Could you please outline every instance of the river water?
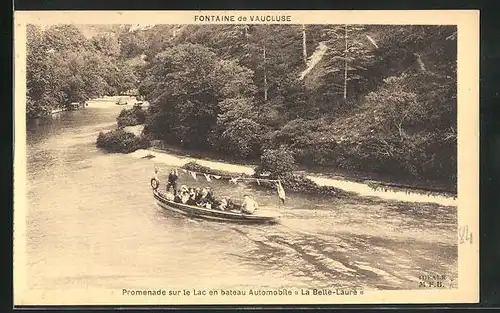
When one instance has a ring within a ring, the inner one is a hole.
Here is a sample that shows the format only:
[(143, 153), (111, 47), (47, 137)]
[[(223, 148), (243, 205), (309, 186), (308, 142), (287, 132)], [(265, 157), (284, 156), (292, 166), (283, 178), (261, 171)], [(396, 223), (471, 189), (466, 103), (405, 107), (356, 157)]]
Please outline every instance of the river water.
[[(283, 217), (280, 224), (271, 226), (248, 226), (187, 219), (165, 211), (154, 203), (149, 186), (154, 160), (135, 158), (130, 155), (105, 153), (94, 146), (99, 131), (113, 128), (120, 106), (90, 107), (80, 111), (64, 112), (53, 119), (28, 125), (27, 142), (28, 203), (27, 214), (27, 267), (28, 287), (32, 290), (57, 290), (87, 288), (141, 288), (190, 287), (209, 288), (280, 287), (313, 288), (362, 287), (366, 289), (418, 289), (419, 275), (444, 275), (456, 279), (457, 269), (456, 207), (443, 207), (438, 205), (392, 202), (387, 200), (318, 198), (289, 194), (286, 205), (278, 208)], [(211, 182), (217, 194), (240, 194), (248, 191), (263, 205), (278, 205), (277, 196), (271, 193), (221, 182)], [(187, 185), (208, 184), (199, 178), (198, 182), (186, 176), (181, 176)], [(170, 169), (162, 163), (163, 173)]]

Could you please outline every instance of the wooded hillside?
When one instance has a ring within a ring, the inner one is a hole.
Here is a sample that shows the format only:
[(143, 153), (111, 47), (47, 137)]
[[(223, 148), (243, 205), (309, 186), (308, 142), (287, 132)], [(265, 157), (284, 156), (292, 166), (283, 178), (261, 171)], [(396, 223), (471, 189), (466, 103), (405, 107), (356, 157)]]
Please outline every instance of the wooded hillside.
[(69, 26), (58, 26), (42, 31), (34, 27), (28, 28), (28, 116), (36, 116), (39, 111), (62, 103), (105, 94), (117, 94), (135, 86), (151, 105), (146, 118), (146, 132), (170, 144), (190, 148), (210, 150), (242, 159), (259, 157), (265, 149), (276, 149), (283, 145), (293, 153), (298, 162), (308, 165), (320, 165), (356, 172), (377, 173), (402, 179), (444, 183), (454, 189), (456, 183), (456, 28), (452, 26), (336, 25), (158, 25), (134, 30), (127, 24), (99, 31), (95, 26), (86, 38), (81, 28)]

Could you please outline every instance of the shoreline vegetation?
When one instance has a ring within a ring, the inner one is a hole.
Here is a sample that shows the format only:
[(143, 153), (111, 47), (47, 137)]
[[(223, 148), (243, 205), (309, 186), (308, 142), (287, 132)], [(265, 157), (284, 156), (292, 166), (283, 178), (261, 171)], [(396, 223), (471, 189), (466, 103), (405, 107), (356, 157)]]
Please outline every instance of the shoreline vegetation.
[[(97, 146), (111, 152), (117, 152), (126, 153), (142, 159), (154, 159), (165, 164), (196, 172), (221, 176), (230, 175), (236, 177), (249, 178), (280, 179), (284, 188), (289, 192), (300, 194), (313, 194), (317, 196), (328, 196), (338, 198), (348, 197), (352, 198), (361, 197), (371, 197), (400, 202), (434, 203), (446, 206), (456, 206), (456, 195), (446, 190), (384, 181), (368, 180), (360, 176), (355, 178), (338, 175), (333, 176), (308, 171), (298, 167), (290, 151), (283, 147), (277, 150), (269, 150), (262, 156), (260, 160), (249, 163), (242, 160), (224, 158), (219, 155), (192, 151), (186, 151), (177, 147), (169, 147), (161, 141), (145, 135), (145, 125), (140, 123), (144, 112), (142, 108), (134, 107), (130, 109), (123, 109), (117, 117), (117, 128), (106, 133), (100, 133), (96, 142)], [(246, 182), (254, 188), (276, 190), (276, 185), (263, 180)]]
[(142, 134), (143, 132), (143, 124), (145, 120), (145, 111), (140, 105), (135, 105), (131, 108), (122, 110), (116, 119), (117, 121), (117, 127), (111, 131), (105, 132), (100, 132), (96, 140), (96, 146), (111, 152), (128, 153), (133, 152), (139, 149), (148, 149), (151, 145), (151, 140)]
[[(392, 181), (380, 181), (366, 178), (362, 176), (351, 177), (340, 175), (326, 175), (298, 167), (292, 153), (284, 147), (276, 150), (268, 150), (262, 155), (260, 160), (249, 162), (232, 158), (225, 158), (220, 155), (195, 151), (187, 151), (180, 148), (166, 145), (161, 141), (145, 135), (145, 110), (138, 106), (122, 110), (117, 116), (117, 128), (106, 133), (100, 133), (96, 142), (97, 147), (102, 148), (110, 152), (131, 153), (137, 151), (142, 153), (141, 158), (150, 159), (156, 158), (158, 154), (172, 157), (167, 164), (197, 172), (215, 175), (236, 175), (242, 177), (280, 179), (286, 190), (297, 193), (313, 194), (321, 196), (345, 197), (370, 196), (396, 201), (437, 203), (448, 206), (455, 206), (456, 194), (444, 189), (399, 183)], [(263, 181), (247, 183), (257, 188), (277, 189), (274, 184)], [(226, 166), (230, 169), (219, 169), (208, 166), (202, 163), (214, 164), (216, 162)], [(261, 176), (262, 172), (268, 176)], [(387, 193), (393, 193), (392, 197)]]
[[(304, 175), (308, 173), (315, 176), (349, 181), (368, 184), (377, 189), (397, 190), (418, 192), (427, 194), (446, 195), (450, 197), (456, 196), (456, 191), (442, 183), (413, 180), (403, 180), (374, 173), (368, 173), (347, 171), (338, 169), (318, 166), (310, 166), (298, 164), (295, 172)], [(260, 163), (259, 159), (249, 160), (243, 160), (228, 156), (223, 156), (219, 154), (202, 151), (184, 149), (166, 144), (157, 140), (153, 140), (149, 150), (179, 156), (188, 157), (225, 163), (229, 163), (237, 165), (257, 167)], [(135, 133), (139, 135), (136, 128)]]
[[(117, 119), (117, 129), (99, 135), (96, 145), (109, 151), (128, 153), (153, 146), (184, 151), (203, 151), (201, 155), (264, 167), (273, 175), (286, 177), (307, 189), (315, 188), (310, 184), (322, 185), (322, 181), (345, 176), (350, 182), (338, 179), (335, 184), (345, 190), (365, 188), (364, 194), (370, 194), (369, 190), (402, 190), (432, 194), (456, 194), (457, 187), (456, 63), (457, 33), (456, 26), (392, 25), (157, 25), (136, 29), (129, 25), (58, 25), (45, 28), (27, 25), (27, 120), (37, 118), (72, 103), (86, 101), (106, 95), (134, 94), (150, 104), (147, 109), (136, 107), (123, 111)], [(140, 125), (143, 129), (138, 137), (130, 128)], [(344, 194), (334, 189), (328, 193)], [(314, 177), (307, 173), (316, 172)]]
[[(320, 195), (334, 195), (334, 193), (326, 192), (318, 192), (318, 188), (329, 187), (335, 187), (331, 190), (340, 190), (337, 196), (342, 197), (347, 196), (353, 198), (359, 197), (410, 203), (432, 203), (444, 206), (457, 206), (456, 195), (450, 193), (437, 191), (429, 191), (424, 189), (408, 188), (394, 184), (394, 187), (387, 186), (387, 183), (381, 182), (354, 181), (347, 178), (317, 176), (313, 173), (306, 174), (302, 172), (300, 174), (315, 184), (312, 188), (301, 189), (292, 187), (291, 190), (284, 186), (290, 192)], [(231, 175), (235, 177), (255, 177), (254, 166), (249, 166), (237, 165), (223, 162), (219, 160), (199, 159), (179, 154), (174, 154), (154, 147), (143, 150), (138, 150), (128, 155), (141, 159), (149, 159), (166, 165), (214, 175)], [(266, 187), (263, 185), (259, 185), (255, 182), (255, 187)], [(274, 185), (268, 187), (274, 190)]]

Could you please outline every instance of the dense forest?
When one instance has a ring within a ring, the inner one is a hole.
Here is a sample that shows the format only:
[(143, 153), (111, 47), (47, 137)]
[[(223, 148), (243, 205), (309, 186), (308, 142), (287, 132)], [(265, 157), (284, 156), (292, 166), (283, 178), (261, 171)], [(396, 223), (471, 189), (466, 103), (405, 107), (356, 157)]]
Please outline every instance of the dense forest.
[(398, 178), (426, 182), (441, 182), (455, 189), (456, 181), (456, 26), (335, 25), (154, 25), (143, 27), (94, 25), (78, 26), (61, 25), (43, 29), (31, 25), (28, 29), (28, 105), (27, 114), (29, 118), (39, 116), (64, 103), (105, 95), (119, 94), (134, 88), (151, 104), (145, 117), (145, 135), (175, 146), (208, 150), (240, 159), (257, 159), (265, 152), (278, 149), (290, 151), (297, 162), (306, 165), (317, 165), (360, 173), (377, 173)]
[(103, 33), (87, 38), (78, 27), (71, 25), (58, 25), (43, 29), (34, 25), (27, 25), (27, 105), (26, 113), (28, 119), (34, 118), (50, 114), (53, 109), (64, 107), (72, 102), (82, 102), (89, 99), (112, 94), (119, 94), (136, 87), (138, 82), (133, 69), (121, 55), (121, 47), (117, 38), (113, 34)]

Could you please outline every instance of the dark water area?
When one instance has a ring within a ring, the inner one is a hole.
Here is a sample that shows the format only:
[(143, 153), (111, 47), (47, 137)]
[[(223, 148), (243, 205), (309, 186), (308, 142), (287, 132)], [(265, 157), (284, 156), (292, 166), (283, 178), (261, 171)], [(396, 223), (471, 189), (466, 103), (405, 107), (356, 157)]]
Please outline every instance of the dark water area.
[[(263, 206), (273, 207), (282, 214), (281, 224), (266, 226), (248, 226), (189, 219), (165, 211), (154, 203), (149, 184), (155, 160), (135, 158), (131, 155), (106, 153), (94, 147), (98, 132), (113, 128), (121, 106), (101, 107), (89, 107), (80, 111), (64, 112), (51, 119), (28, 124), (27, 143), (28, 206), (27, 211), (27, 275), (29, 289), (102, 288), (129, 288), (186, 287), (190, 288), (293, 287), (325, 288), (362, 287), (368, 289), (418, 289), (419, 275), (444, 275), (456, 279), (457, 271), (456, 208), (427, 204), (416, 204), (367, 199), (344, 199), (309, 197), (290, 194), (285, 206), (278, 206), (278, 200), (274, 192), (251, 189), (247, 186), (215, 181), (210, 183), (216, 194), (237, 196), (249, 192)], [(192, 187), (209, 184), (201, 178), (196, 181), (184, 174), (180, 181)], [(164, 174), (170, 169), (164, 164), (159, 164)]]

